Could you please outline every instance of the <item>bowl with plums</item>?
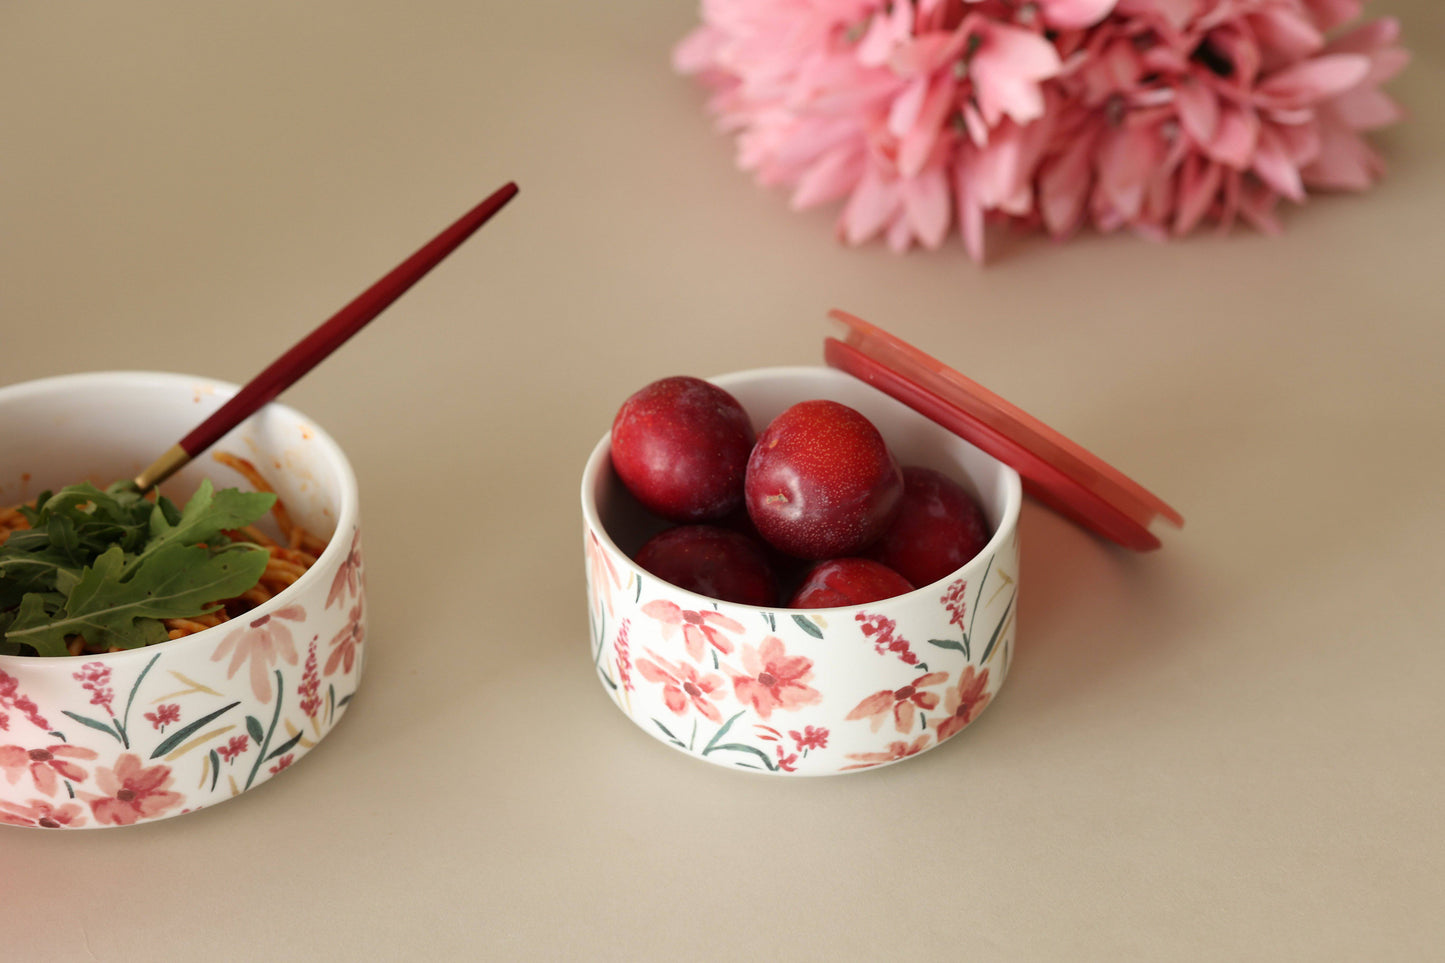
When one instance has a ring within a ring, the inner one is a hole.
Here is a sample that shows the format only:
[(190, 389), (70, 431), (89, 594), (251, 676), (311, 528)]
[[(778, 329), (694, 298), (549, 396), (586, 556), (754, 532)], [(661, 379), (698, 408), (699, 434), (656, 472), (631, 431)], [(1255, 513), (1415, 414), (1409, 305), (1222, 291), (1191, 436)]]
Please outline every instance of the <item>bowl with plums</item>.
[(864, 770), (897, 762), (936, 747), (975, 721), (997, 696), (1012, 658), (1019, 580), (1018, 520), (1023, 493), (1018, 472), (921, 413), (851, 374), (825, 367), (776, 367), (703, 378), (681, 375), (659, 379), (627, 397), (585, 465), (582, 490), (592, 660), (607, 694), (643, 731), (677, 750), (718, 765), (775, 774), (820, 775)]
[(271, 403), (258, 411), (159, 487), (143, 494), (129, 481), (236, 392), (235, 386), (196, 376), (145, 372), (98, 372), (57, 377), (0, 387), (0, 824), (49, 828), (102, 828), (152, 822), (228, 800), (286, 771), (329, 734), (345, 713), (360, 680), (365, 656), (365, 595), (356, 480), (342, 450), (316, 423), (287, 406)]

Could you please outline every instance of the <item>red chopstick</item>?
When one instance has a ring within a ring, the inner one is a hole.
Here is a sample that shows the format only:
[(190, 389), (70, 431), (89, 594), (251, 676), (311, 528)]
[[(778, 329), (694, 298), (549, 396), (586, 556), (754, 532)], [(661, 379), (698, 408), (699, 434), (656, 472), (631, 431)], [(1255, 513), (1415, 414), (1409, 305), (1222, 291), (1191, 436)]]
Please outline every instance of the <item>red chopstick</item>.
[(165, 455), (134, 480), (142, 491), (159, 483), (305, 375), (394, 302), (484, 224), (519, 192), (515, 183), (509, 182), (478, 204), (283, 354), (186, 436)]

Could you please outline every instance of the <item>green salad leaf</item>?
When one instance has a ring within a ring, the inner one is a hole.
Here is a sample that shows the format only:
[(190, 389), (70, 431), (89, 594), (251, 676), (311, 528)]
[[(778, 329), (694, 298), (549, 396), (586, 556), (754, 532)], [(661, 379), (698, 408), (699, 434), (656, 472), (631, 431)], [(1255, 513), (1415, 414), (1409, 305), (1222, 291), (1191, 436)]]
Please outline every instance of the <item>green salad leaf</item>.
[(31, 528), (14, 532), (0, 548), (0, 654), (68, 655), (67, 638), (81, 634), (92, 648), (134, 648), (166, 639), (162, 618), (193, 618), (213, 610), (219, 602), (242, 594), (258, 582), (267, 564), (268, 551), (249, 542), (231, 540), (225, 533), (252, 524), (270, 510), (276, 495), (215, 488), (204, 480), (182, 510), (162, 495), (152, 503), (121, 481), (103, 491), (87, 483), (41, 494), (34, 506), (21, 509)]

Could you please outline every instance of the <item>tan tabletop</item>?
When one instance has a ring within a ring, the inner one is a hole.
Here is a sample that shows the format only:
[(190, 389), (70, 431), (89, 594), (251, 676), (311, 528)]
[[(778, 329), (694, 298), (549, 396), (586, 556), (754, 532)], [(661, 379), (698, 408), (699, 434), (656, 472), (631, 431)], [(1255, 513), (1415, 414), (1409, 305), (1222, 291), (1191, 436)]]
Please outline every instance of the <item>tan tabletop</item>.
[[(1435, 0), (1378, 0), (1369, 12), (1401, 16), (1414, 63), (1391, 88), (1414, 116), (1378, 138), (1391, 170), (1377, 190), (1293, 208), (1278, 240), (1243, 230), (1163, 245), (1125, 236), (1005, 241), (985, 270), (970, 264), (956, 239), (932, 255), (835, 244), (832, 207), (801, 215), (734, 168), (732, 143), (713, 130), (696, 87), (670, 70), (669, 49), (697, 20), (694, 3), (31, 2), (8, 0), (0, 20), (0, 384), (83, 369), (166, 369), (241, 381), (494, 187), (515, 178), (522, 195), (410, 295), (285, 397), (335, 434), (361, 480), (371, 594), (367, 676), (344, 724), (290, 773), (213, 809), (126, 830), (66, 833), (0, 828), (0, 957), (6, 960), (339, 959), (711, 960), (1428, 959), (1445, 946), (1445, 553), (1445, 380), (1445, 164), (1445, 13)], [(691, 760), (646, 736), (610, 704), (590, 665), (577, 489), (583, 462), (625, 395), (659, 376), (820, 362), (826, 310), (849, 309), (932, 351), (1115, 463), (1181, 509), (1188, 526), (1147, 557), (1111, 548), (1033, 502), (1025, 505), (1018, 648), (1010, 680), (983, 720), (937, 751), (880, 771), (811, 781), (750, 776)]]

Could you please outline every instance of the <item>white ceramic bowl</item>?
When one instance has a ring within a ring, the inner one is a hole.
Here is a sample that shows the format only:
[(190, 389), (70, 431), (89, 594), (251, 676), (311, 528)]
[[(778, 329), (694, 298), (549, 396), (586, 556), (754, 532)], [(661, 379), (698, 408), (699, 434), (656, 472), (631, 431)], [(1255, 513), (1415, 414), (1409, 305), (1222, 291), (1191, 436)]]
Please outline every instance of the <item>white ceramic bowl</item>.
[[(306, 754), (340, 720), (357, 687), (364, 663), (365, 603), (355, 476), (337, 444), (313, 422), (285, 406), (272, 403), (224, 437), (212, 448), (246, 457), (265, 475), (298, 523), (330, 542), (315, 564), (292, 585), (245, 616), (177, 640), (122, 652), (51, 658), (0, 655), (0, 823), (50, 827), (104, 827), (165, 818), (223, 801), (264, 782)], [(0, 505), (24, 503), (43, 491), (85, 480), (101, 485), (135, 475), (233, 394), (236, 386), (174, 373), (105, 372), (58, 377), (0, 388)], [(249, 488), (245, 480), (207, 455), (198, 458), (162, 487), (180, 505), (206, 476), (219, 487)]]
[(663, 525), (648, 518), (626, 492), (610, 466), (609, 437), (600, 440), (586, 466), (581, 487), (593, 660), (601, 681), (618, 707), (649, 734), (684, 752), (716, 764), (765, 772), (817, 775), (859, 770), (899, 761), (934, 747), (972, 722), (993, 699), (1007, 672), (1013, 645), (1019, 560), (1017, 527), (1022, 495), (1018, 473), (916, 412), (850, 375), (827, 368), (771, 368), (712, 378), (741, 401), (759, 431), (791, 404), (820, 397), (857, 408), (876, 425), (901, 464), (929, 465), (974, 490), (995, 532), (981, 554), (942, 580), (901, 596), (863, 606), (813, 610), (768, 609), (707, 599), (662, 581), (637, 567), (628, 556)]

